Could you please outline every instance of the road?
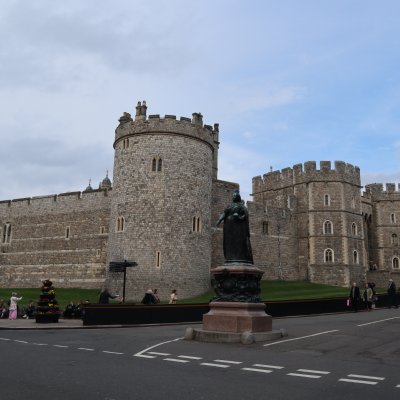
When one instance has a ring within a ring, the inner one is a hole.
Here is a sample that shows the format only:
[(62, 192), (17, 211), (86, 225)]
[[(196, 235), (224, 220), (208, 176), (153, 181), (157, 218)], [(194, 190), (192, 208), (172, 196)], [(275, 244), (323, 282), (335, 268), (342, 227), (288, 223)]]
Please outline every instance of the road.
[(52, 400), (77, 399), (116, 400), (191, 399), (195, 400), (250, 399), (292, 400), (322, 398), (326, 400), (361, 399), (365, 400), (381, 398), (388, 400), (400, 399), (400, 309), (384, 309), (365, 312), (305, 317), (274, 319), (274, 329), (286, 328), (289, 336), (275, 341), (249, 345), (204, 343), (182, 340), (186, 326), (180, 325), (107, 329), (52, 330), (0, 330), (1, 373), (0, 398), (16, 400)]

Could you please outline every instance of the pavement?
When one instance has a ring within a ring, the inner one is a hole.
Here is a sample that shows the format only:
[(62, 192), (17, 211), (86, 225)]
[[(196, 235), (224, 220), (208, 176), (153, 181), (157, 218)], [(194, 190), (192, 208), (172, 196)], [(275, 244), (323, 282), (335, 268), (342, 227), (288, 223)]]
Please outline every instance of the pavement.
[[(36, 323), (36, 319), (29, 319), (19, 318), (15, 320), (4, 319), (0, 319), (0, 330), (6, 330), (4, 329), (13, 330), (38, 329), (74, 329), (87, 328), (83, 325), (83, 321), (80, 319), (66, 319), (60, 318), (58, 323)], [(89, 326), (92, 328), (93, 326)]]

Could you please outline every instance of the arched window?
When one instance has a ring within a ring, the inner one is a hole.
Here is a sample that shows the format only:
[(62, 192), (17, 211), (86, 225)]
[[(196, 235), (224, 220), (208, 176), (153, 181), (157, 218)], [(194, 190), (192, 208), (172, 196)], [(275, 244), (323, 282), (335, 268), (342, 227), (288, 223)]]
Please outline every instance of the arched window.
[(161, 172), (162, 170), (162, 159), (160, 158), (158, 159), (157, 168), (157, 172)]
[(152, 163), (152, 171), (153, 171), (155, 172), (157, 168), (157, 159), (155, 158), (153, 158)]
[(398, 245), (398, 238), (397, 234), (394, 234), (394, 232), (391, 236), (391, 241), (392, 245)]
[(355, 249), (353, 252), (353, 264), (358, 264), (359, 262), (358, 257), (358, 253)]
[(3, 227), (3, 234), (2, 243), (10, 243), (11, 237), (11, 225), (10, 223), (6, 223)]
[(396, 215), (393, 213), (391, 213), (390, 218), (391, 223), (396, 223)]
[(393, 257), (392, 262), (392, 268), (394, 269), (398, 269), (400, 268), (399, 259), (398, 257)]
[(357, 236), (357, 227), (356, 223), (353, 222), (351, 226), (351, 232), (352, 236)]
[(264, 221), (262, 224), (262, 233), (265, 234), (269, 234), (269, 227), (268, 222)]
[(161, 158), (159, 157), (154, 157), (152, 160), (152, 165), (151, 170), (154, 172), (161, 172), (162, 170), (163, 162)]
[(121, 232), (124, 231), (125, 223), (124, 216), (123, 218), (122, 216), (117, 218), (116, 230), (117, 232)]
[(200, 217), (194, 216), (192, 219), (192, 232), (200, 232), (201, 230), (201, 221)]
[(323, 233), (326, 234), (332, 234), (333, 232), (333, 226), (331, 221), (325, 221), (323, 225)]
[(332, 249), (328, 248), (324, 250), (324, 261), (325, 263), (329, 263), (334, 261), (334, 253)]
[(329, 194), (325, 194), (324, 197), (324, 206), (330, 206), (331, 201), (330, 196)]

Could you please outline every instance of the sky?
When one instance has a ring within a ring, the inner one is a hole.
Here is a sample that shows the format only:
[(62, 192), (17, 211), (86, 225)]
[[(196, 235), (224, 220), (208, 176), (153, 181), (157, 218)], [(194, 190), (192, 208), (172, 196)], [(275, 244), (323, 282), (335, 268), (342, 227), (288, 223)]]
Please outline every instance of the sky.
[(39, 196), (84, 190), (90, 180), (95, 188), (108, 172), (112, 180), (114, 131), (123, 112), (134, 114), (137, 101), (147, 100), (148, 114), (191, 116), (193, 112), (202, 112), (204, 124), (220, 123), (219, 179), (240, 183), (242, 197), (250, 199), (252, 177), (312, 160), (344, 161), (360, 167), (362, 184), (400, 182), (400, 23), (400, 2), (396, 0), (229, 0), (171, 0), (165, 1), (107, 0), (6, 0), (0, 7), (0, 200)]

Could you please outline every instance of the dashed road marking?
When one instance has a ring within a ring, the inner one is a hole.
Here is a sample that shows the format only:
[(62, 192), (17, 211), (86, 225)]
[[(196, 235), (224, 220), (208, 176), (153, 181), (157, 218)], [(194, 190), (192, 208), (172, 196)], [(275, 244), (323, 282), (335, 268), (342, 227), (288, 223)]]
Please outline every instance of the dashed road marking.
[(110, 351), (103, 350), (102, 352), (104, 353), (111, 354), (119, 355), (123, 355), (125, 353), (120, 352)]
[(168, 353), (154, 352), (153, 352), (147, 352), (150, 354), (162, 356), (168, 356), (172, 354)]
[(272, 370), (257, 368), (248, 367), (246, 368), (242, 368), (242, 370), (247, 371), (258, 372), (267, 373), (271, 373), (274, 371)]
[(69, 348), (69, 346), (63, 345), (59, 345), (55, 344), (54, 346), (53, 344), (53, 347), (62, 348)]
[(308, 378), (313, 379), (318, 379), (322, 377), (322, 375), (326, 375), (331, 373), (328, 371), (320, 371), (305, 369), (296, 369), (297, 372), (291, 373), (289, 373), (286, 375), (293, 376)]
[[(386, 378), (382, 377), (369, 376), (354, 374), (348, 374), (347, 377), (349, 378), (340, 378), (339, 381), (344, 382), (355, 383), (371, 385), (375, 385), (380, 382), (378, 381), (382, 381)], [(352, 379), (354, 378), (360, 378), (358, 379)]]
[(19, 340), (13, 340), (18, 343), (22, 343), (27, 344), (28, 342), (27, 341)]
[(188, 360), (181, 359), (171, 358), (165, 358), (162, 360), (167, 361), (168, 361), (180, 363), (187, 363), (190, 361)]
[(244, 362), (239, 361), (223, 360), (217, 359), (212, 361), (219, 363), (235, 364), (241, 364)]
[(10, 341), (12, 339), (6, 338), (0, 338), (0, 340), (6, 341)]
[(391, 317), (393, 318), (389, 318), (375, 321), (362, 324), (356, 325), (359, 327), (365, 326), (368, 325), (375, 324), (391, 320), (398, 319), (400, 318), (400, 317)]
[(228, 368), (231, 366), (229, 365), (224, 364), (208, 363), (200, 363), (200, 365), (213, 367), (222, 368)]
[(134, 357), (138, 357), (143, 358), (153, 359), (157, 357), (156, 356), (143, 354), (135, 354)]
[(32, 343), (33, 345), (42, 346), (48, 346), (48, 344), (46, 343), (37, 343), (36, 342)]
[(94, 349), (92, 348), (87, 348), (79, 347), (78, 350), (90, 351), (94, 351)]
[(253, 364), (253, 366), (258, 367), (270, 368), (275, 369), (282, 369), (285, 367), (281, 366), (268, 365), (262, 364)]
[(179, 355), (178, 358), (188, 359), (193, 360), (200, 360), (203, 358), (201, 357), (189, 356), (183, 355)]
[[(143, 353), (149, 352), (149, 350), (153, 349), (156, 347), (166, 344), (184, 339), (184, 337), (180, 337), (180, 338), (173, 339), (168, 341), (162, 342), (154, 345), (142, 350), (141, 351), (134, 354), (134, 356), (142, 356), (145, 354)], [(144, 358), (150, 358), (151, 356), (147, 357)]]

